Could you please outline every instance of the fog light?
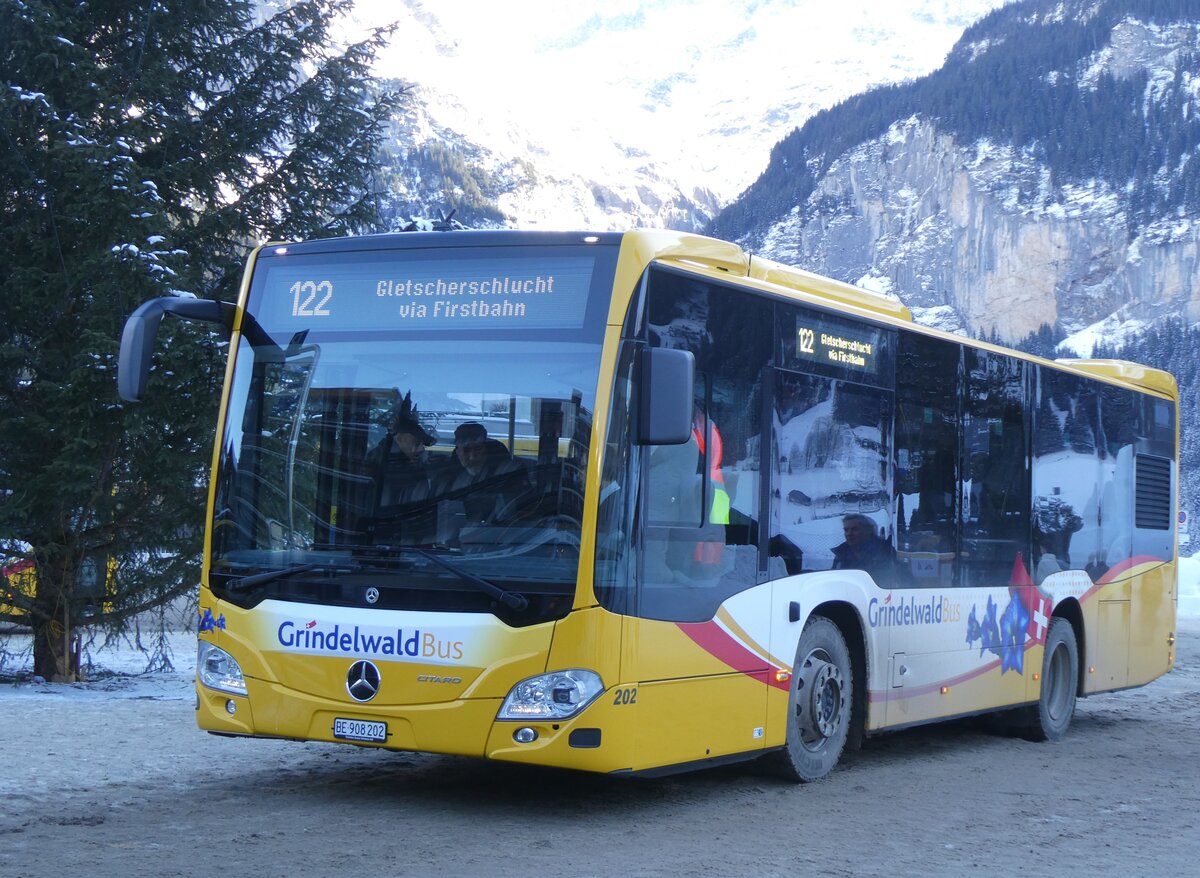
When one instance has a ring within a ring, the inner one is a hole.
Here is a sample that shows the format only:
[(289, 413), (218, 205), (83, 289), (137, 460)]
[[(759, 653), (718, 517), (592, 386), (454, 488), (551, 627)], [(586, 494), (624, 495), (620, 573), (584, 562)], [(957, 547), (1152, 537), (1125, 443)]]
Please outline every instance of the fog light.
[(232, 715), (236, 714), (237, 706), (233, 699), (228, 699), (225, 704), (225, 708), (228, 714)]
[(522, 744), (528, 744), (537, 740), (538, 734), (535, 729), (528, 727), (522, 727), (515, 731), (513, 737), (516, 742)]

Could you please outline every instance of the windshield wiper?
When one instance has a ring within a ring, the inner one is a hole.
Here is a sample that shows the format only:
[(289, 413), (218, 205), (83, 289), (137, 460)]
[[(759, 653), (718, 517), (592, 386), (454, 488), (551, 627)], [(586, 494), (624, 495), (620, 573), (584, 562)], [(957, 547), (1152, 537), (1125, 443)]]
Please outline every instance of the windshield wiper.
[(528, 608), (528, 601), (523, 595), (507, 591), (496, 584), (462, 569), (456, 565), (425, 550), (417, 548), (410, 548), (412, 552), (448, 570), (463, 579), (475, 585), (482, 591), (488, 594), (509, 608), (519, 611)]
[(264, 571), (259, 573), (241, 577), (228, 583), (225, 587), (232, 591), (247, 590), (266, 583), (293, 575), (317, 569), (342, 570), (350, 571), (356, 569), (359, 565), (346, 563), (322, 562), (310, 562), (277, 569)]

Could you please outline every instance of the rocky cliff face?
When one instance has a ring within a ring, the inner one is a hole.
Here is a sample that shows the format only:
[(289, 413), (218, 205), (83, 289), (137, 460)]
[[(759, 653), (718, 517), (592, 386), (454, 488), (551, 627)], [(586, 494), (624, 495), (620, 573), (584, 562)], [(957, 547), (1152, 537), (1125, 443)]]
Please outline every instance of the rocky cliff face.
[[(775, 259), (898, 294), (922, 321), (960, 332), (986, 332), (1014, 342), (1048, 324), (1074, 336), (1077, 348), (1088, 348), (1097, 336), (1109, 340), (1166, 315), (1183, 315), (1190, 324), (1200, 320), (1200, 223), (1180, 211), (1141, 227), (1131, 222), (1127, 192), (1095, 179), (1088, 184), (1052, 185), (1050, 172), (1031, 149), (1024, 152), (986, 140), (962, 143), (927, 119), (915, 116), (892, 124), (885, 135), (861, 144), (832, 162), (805, 203), (768, 229), (759, 249)], [(1106, 74), (1118, 78), (1150, 73), (1145, 101), (1154, 102), (1167, 84), (1191, 93), (1190, 112), (1197, 110), (1200, 78), (1183, 71), (1184, 82), (1175, 81), (1178, 55), (1200, 48), (1200, 28), (1195, 24), (1160, 27), (1129, 19), (1114, 29), (1111, 44), (1085, 61), (1078, 73), (1082, 84)]]
[(929, 123), (911, 119), (893, 126), (887, 136), (862, 146), (835, 162), (812, 196), (810, 213), (802, 220), (798, 211), (769, 230), (762, 247), (766, 255), (829, 275), (894, 289), (920, 318), (958, 331), (996, 333), (1009, 340), (1020, 339), (1044, 325), (1059, 326), (1070, 335), (1109, 319), (1111, 328), (1175, 313), (1200, 322), (1200, 226), (1185, 217), (1164, 221), (1135, 233), (1130, 230), (1120, 196), (1100, 185), (1050, 191), (1045, 170), (1009, 149), (981, 142), (964, 147)]

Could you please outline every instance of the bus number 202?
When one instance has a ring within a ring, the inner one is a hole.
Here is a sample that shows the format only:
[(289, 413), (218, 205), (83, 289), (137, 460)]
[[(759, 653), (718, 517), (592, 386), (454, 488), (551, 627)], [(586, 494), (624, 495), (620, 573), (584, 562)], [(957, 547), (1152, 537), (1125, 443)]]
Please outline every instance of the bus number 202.
[[(333, 295), (333, 287), (331, 281), (324, 280), (319, 282), (311, 281), (298, 281), (291, 286), (290, 291), (293, 296), (293, 303), (292, 316), (301, 317), (329, 316), (330, 312), (327, 306)], [(313, 303), (319, 295), (321, 297), (314, 307)]]
[(613, 704), (619, 706), (632, 704), (636, 703), (637, 691), (637, 687), (631, 688), (619, 688), (614, 691), (614, 699)]

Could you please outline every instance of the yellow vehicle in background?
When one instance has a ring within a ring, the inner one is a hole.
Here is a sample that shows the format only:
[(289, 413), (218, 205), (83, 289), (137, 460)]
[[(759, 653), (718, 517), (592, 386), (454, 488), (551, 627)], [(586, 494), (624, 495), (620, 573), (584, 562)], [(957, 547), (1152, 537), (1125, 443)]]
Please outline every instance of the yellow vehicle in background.
[[(0, 620), (19, 622), (27, 615), (26, 605), (36, 596), (37, 580), (36, 563), (24, 558), (0, 569)], [(98, 574), (99, 565), (94, 558), (85, 558), (77, 582), (77, 595), (92, 602), (95, 610), (108, 610), (111, 606), (104, 598), (115, 593), (113, 578), (116, 568), (116, 559), (109, 558), (105, 564), (105, 574), (102, 579)]]
[(27, 560), (21, 560), (0, 569), (0, 618), (24, 616), (25, 610), (20, 606), (21, 598), (33, 599), (36, 588), (36, 575), (34, 562)]

